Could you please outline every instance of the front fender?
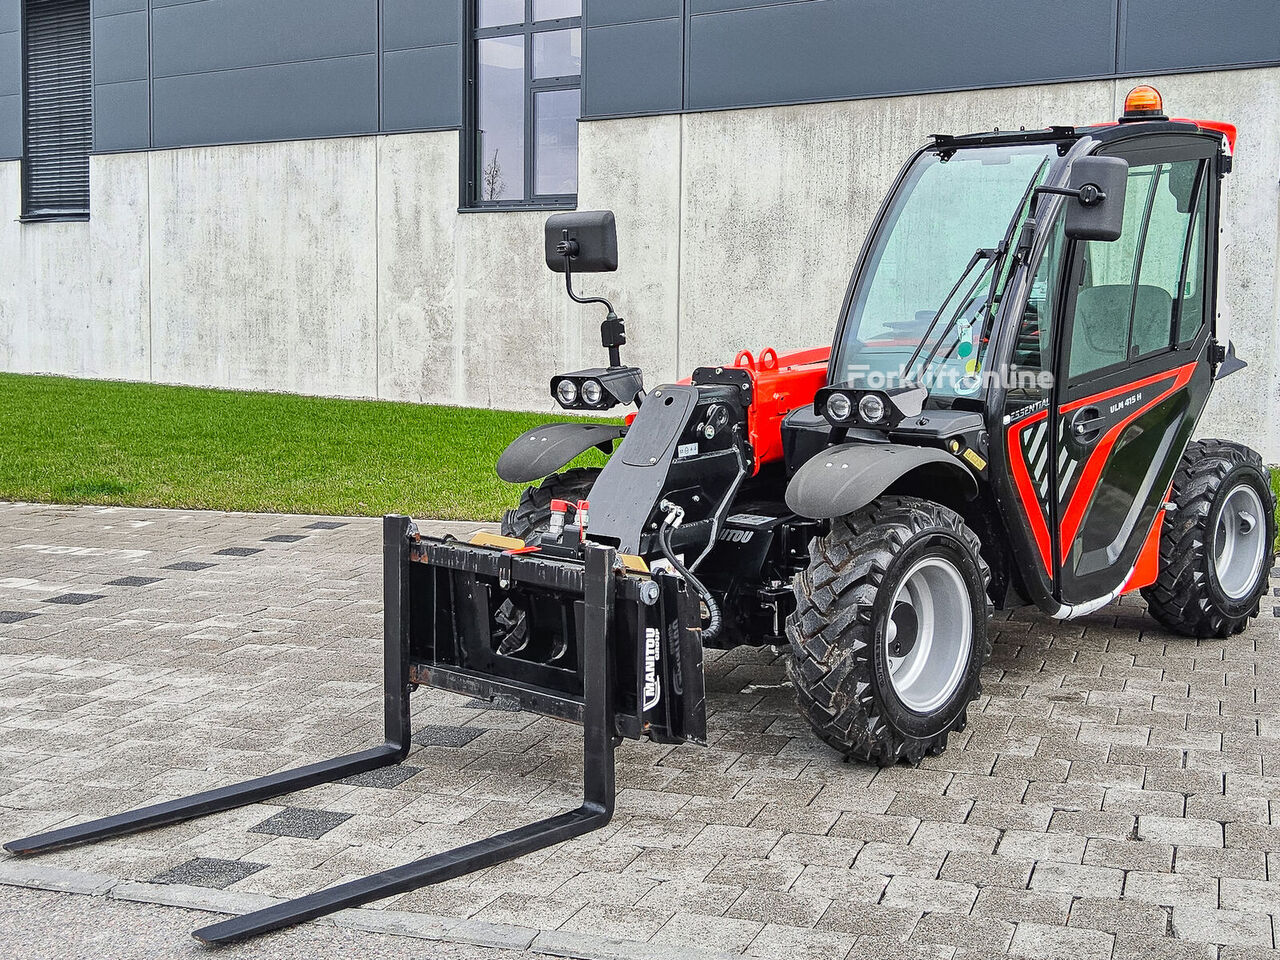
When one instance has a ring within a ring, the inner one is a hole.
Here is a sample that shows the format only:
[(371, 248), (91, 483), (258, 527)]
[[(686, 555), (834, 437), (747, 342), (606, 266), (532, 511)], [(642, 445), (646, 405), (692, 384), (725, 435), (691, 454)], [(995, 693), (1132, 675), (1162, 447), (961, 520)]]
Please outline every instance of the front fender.
[(623, 435), (627, 429), (624, 425), (562, 422), (549, 424), (531, 429), (514, 440), (504, 451), (497, 461), (496, 472), (502, 480), (512, 483), (526, 483), (541, 479), (555, 472), (581, 454), (596, 445), (608, 453), (612, 443)]
[(937, 472), (963, 485), (966, 497), (971, 499), (978, 494), (977, 482), (967, 467), (941, 450), (890, 443), (886, 444), (846, 444), (830, 448), (814, 456), (801, 466), (789, 483), (785, 498), (788, 507), (797, 514), (811, 519), (829, 519), (847, 515), (867, 505), (902, 477), (922, 468)]

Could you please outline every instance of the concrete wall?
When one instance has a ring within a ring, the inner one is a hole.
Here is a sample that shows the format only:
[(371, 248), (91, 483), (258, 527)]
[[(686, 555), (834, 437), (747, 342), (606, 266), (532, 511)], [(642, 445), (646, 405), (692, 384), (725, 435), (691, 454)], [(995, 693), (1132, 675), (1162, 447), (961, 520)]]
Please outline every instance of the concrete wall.
[[(550, 409), (545, 386), (553, 372), (599, 362), (598, 309), (572, 306), (540, 258), (542, 213), (457, 213), (458, 133), (447, 131), (95, 156), (91, 163), (93, 218), (80, 224), (18, 224), (18, 163), (0, 166), (0, 369), (515, 408)], [(580, 209), (610, 207), (618, 213), (622, 269), (580, 280), (582, 291), (609, 295), (629, 322), (628, 358), (645, 366), (651, 384), (686, 374), (695, 364), (729, 360), (739, 348), (792, 348), (828, 343), (856, 251), (900, 163), (930, 132), (1094, 121), (1117, 115), (1129, 81), (1097, 81), (1053, 86), (587, 122), (581, 128)], [(1235, 121), (1241, 128), (1235, 172), (1227, 182), (1227, 296), (1231, 334), (1250, 369), (1222, 383), (1204, 431), (1243, 438), (1280, 462), (1280, 185), (1280, 138), (1275, 123), (1280, 97), (1280, 68), (1155, 77), (1174, 113)]]

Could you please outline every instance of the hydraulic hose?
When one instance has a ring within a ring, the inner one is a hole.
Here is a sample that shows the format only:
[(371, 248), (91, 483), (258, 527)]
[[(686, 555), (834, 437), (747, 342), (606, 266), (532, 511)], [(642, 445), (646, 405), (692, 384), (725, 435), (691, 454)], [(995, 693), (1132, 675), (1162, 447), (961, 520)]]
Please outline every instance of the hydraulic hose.
[(694, 589), (707, 609), (707, 624), (703, 631), (703, 641), (713, 641), (720, 633), (722, 626), (722, 614), (719, 606), (712, 594), (685, 566), (678, 558), (670, 542), (670, 532), (673, 526), (674, 511), (667, 514), (667, 518), (658, 530), (658, 543), (663, 556), (671, 565)]

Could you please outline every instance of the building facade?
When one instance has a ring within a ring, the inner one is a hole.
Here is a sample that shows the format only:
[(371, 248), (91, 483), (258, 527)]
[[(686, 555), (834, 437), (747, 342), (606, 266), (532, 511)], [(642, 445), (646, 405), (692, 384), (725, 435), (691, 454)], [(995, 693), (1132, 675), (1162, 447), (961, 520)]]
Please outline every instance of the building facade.
[(541, 225), (549, 209), (610, 207), (618, 214), (621, 270), (581, 284), (612, 299), (629, 322), (628, 356), (656, 383), (748, 348), (796, 348), (829, 343), (853, 262), (882, 196), (910, 151), (934, 132), (1089, 123), (1118, 116), (1126, 91), (1140, 81), (1158, 85), (1172, 114), (1234, 122), (1241, 130), (1224, 212), (1227, 328), (1249, 370), (1222, 383), (1203, 429), (1249, 441), (1272, 463), (1280, 458), (1280, 5), (1270, 0), (783, 0), (0, 0), (0, 370), (525, 409), (547, 409), (550, 374), (600, 361), (596, 313), (569, 304), (541, 259)]

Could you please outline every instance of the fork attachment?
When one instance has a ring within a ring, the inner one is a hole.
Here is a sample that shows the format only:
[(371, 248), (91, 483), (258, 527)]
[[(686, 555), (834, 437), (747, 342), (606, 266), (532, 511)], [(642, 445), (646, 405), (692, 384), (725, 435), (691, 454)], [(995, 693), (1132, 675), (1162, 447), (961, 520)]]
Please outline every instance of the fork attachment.
[(211, 945), (239, 941), (475, 871), (599, 829), (613, 817), (615, 790), (614, 747), (619, 736), (705, 742), (702, 660), (696, 608), (682, 581), (662, 574), (649, 578), (626, 573), (610, 547), (585, 543), (579, 557), (554, 559), (529, 553), (420, 537), (409, 518), (391, 515), (384, 519), (384, 744), (355, 753), (4, 844), (7, 851), (24, 856), (189, 820), (401, 762), (410, 750), (409, 692), (418, 684), (435, 685), (481, 697), (513, 697), (523, 709), (583, 724), (583, 801), (577, 808), (464, 846), (196, 930), (195, 938)]

